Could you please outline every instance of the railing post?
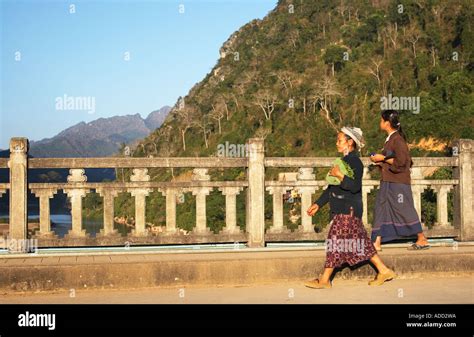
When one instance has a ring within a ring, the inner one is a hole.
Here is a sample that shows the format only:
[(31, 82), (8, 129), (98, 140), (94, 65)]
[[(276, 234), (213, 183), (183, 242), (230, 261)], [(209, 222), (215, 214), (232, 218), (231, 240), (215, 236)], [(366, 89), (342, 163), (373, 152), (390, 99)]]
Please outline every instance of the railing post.
[(226, 212), (225, 214), (226, 224), (225, 228), (221, 230), (221, 234), (239, 234), (241, 231), (237, 223), (237, 216), (236, 197), (243, 188), (241, 187), (219, 187), (219, 192), (220, 190), (224, 196), (225, 194), (226, 204)]
[[(19, 138), (11, 138), (10, 143), (10, 159), (8, 162), (10, 177), (9, 222), (9, 238), (18, 242), (24, 242), (27, 238), (27, 192), (28, 184), (27, 177), (28, 161), (27, 157), (29, 144), (27, 138), (17, 137)], [(27, 251), (26, 245), (22, 244), (10, 245), (15, 248), (10, 249), (10, 252), (22, 253)]]
[(286, 233), (290, 232), (284, 225), (283, 216), (284, 218), (283, 205), (283, 195), (287, 189), (286, 187), (276, 186), (270, 186), (265, 189), (273, 196), (273, 222), (272, 226), (268, 229), (267, 233)]
[[(206, 203), (206, 196), (212, 191), (213, 187), (197, 187), (190, 189), (192, 190), (192, 194), (196, 196), (196, 225), (193, 231), (195, 234), (202, 235), (207, 235), (211, 233), (210, 229), (207, 226)], [(204, 168), (197, 168), (193, 170), (192, 181), (210, 181), (210, 177), (208, 174), (208, 169)]]
[[(368, 195), (374, 188), (374, 186), (367, 185), (363, 185), (362, 188), (362, 200), (363, 206), (362, 221), (364, 226), (368, 232), (371, 232), (371, 226), (369, 223), (368, 219), (369, 219), (368, 215), (369, 211), (368, 206)], [(363, 179), (365, 180), (369, 180), (371, 179), (371, 175), (369, 170), (368, 167), (364, 167), (363, 174)]]
[(446, 186), (442, 185), (440, 186), (433, 186), (432, 189), (436, 192), (437, 202), (437, 210), (436, 225), (442, 227), (447, 227), (451, 224), (448, 221), (448, 194), (452, 186)]
[(118, 235), (118, 231), (114, 227), (114, 198), (117, 197), (120, 191), (119, 189), (115, 189), (105, 188), (102, 187), (95, 190), (103, 199), (103, 228), (97, 237), (104, 236)]
[(473, 182), (472, 165), (473, 140), (465, 139), (460, 139), (454, 143), (454, 151), (458, 153), (459, 166), (455, 171), (455, 178), (459, 179), (459, 184), (455, 189), (455, 221), (456, 227), (460, 229), (460, 241), (469, 241), (474, 240), (474, 233), (473, 204)]
[(85, 229), (82, 228), (82, 199), (89, 191), (89, 189), (84, 189), (81, 185), (87, 181), (87, 177), (84, 169), (69, 169), (70, 174), (67, 178), (68, 183), (68, 187), (63, 189), (64, 191), (70, 199), (71, 205), (71, 210), (72, 226), (66, 237), (71, 238), (82, 238), (87, 236)]
[[(412, 191), (414, 203), (414, 206), (420, 219), (421, 219), (421, 195), (423, 191), (423, 189), (421, 185), (417, 184), (412, 184)], [(423, 174), (422, 176), (421, 168), (417, 167), (415, 167), (411, 169), (411, 175), (413, 179), (423, 179)]]
[(161, 191), (162, 195), (166, 197), (166, 230), (164, 234), (167, 235), (177, 234), (178, 230), (176, 226), (176, 201), (177, 189), (173, 188), (164, 188), (159, 190)]
[(265, 241), (264, 237), (265, 231), (264, 210), (265, 182), (264, 153), (264, 142), (262, 138), (252, 138), (248, 140), (249, 157), (248, 160), (248, 171), (247, 212), (247, 223), (248, 241), (247, 245), (252, 248), (265, 246)]
[(55, 232), (51, 231), (50, 210), (50, 199), (57, 193), (57, 189), (39, 189), (33, 190), (32, 188), (31, 192), (36, 195), (39, 199), (40, 213), (40, 229), (37, 235), (39, 237), (56, 237)]
[[(312, 194), (318, 189), (314, 187), (307, 186), (303, 187), (299, 187), (298, 192), (301, 196), (301, 226), (299, 227), (299, 231), (305, 233), (310, 233), (314, 232), (314, 226), (312, 223), (312, 217), (306, 214), (307, 209), (311, 206), (312, 202)], [(313, 173), (313, 168), (300, 168), (297, 178), (301, 181), (315, 181), (315, 176)]]
[[(146, 198), (153, 189), (147, 188), (137, 188), (133, 187), (128, 189), (128, 190), (135, 199), (135, 227), (132, 231), (132, 236), (148, 236), (149, 234), (146, 230)], [(131, 182), (146, 182), (150, 181), (150, 177), (148, 174), (148, 169), (144, 168), (135, 168), (130, 178)]]
[[(414, 204), (415, 209), (417, 213), (421, 223), (423, 231), (427, 230), (426, 224), (422, 222), (422, 208), (421, 206), (422, 194), (424, 191), (426, 186), (415, 183), (412, 181), (412, 193)], [(413, 167), (411, 170), (411, 174), (412, 180), (413, 180), (419, 180), (424, 178), (423, 173), (420, 167)]]

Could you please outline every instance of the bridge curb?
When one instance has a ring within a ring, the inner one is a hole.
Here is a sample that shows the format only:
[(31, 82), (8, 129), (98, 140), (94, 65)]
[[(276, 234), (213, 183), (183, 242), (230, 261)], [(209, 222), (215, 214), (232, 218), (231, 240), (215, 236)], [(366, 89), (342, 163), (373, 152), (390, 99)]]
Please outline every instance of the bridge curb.
[[(16, 292), (49, 291), (77, 289), (128, 289), (154, 287), (180, 287), (198, 285), (246, 285), (265, 282), (284, 282), (314, 278), (322, 269), (325, 258), (325, 252), (321, 250), (243, 250), (239, 251), (175, 253), (122, 254), (108, 255), (100, 254), (49, 256), (45, 254), (29, 257), (22, 256), (14, 257), (0, 257), (0, 292)], [(408, 251), (403, 248), (387, 248), (381, 254), (383, 261), (397, 272), (400, 277), (416, 277), (425, 273), (446, 273), (459, 274), (474, 273), (474, 246), (461, 246), (456, 249), (452, 247), (435, 247), (425, 251)], [(352, 269), (347, 267), (337, 273), (335, 278), (350, 279), (364, 278), (368, 279), (374, 277), (375, 271), (370, 265), (365, 264)]]

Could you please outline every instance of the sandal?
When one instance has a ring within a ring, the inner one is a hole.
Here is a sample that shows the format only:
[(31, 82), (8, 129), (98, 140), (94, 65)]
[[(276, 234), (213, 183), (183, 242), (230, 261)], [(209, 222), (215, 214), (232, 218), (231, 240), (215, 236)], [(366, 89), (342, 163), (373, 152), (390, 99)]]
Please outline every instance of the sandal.
[(309, 288), (318, 289), (329, 289), (332, 287), (330, 282), (325, 284), (319, 282), (319, 279), (315, 279), (315, 280), (308, 281), (304, 283), (305, 286)]
[(389, 281), (395, 278), (396, 278), (396, 276), (395, 272), (389, 269), (388, 272), (384, 273), (385, 274), (379, 273), (377, 274), (376, 278), (368, 283), (371, 286), (382, 285), (384, 282)]
[(424, 245), (420, 245), (416, 243), (414, 243), (406, 249), (411, 250), (423, 250), (431, 248), (429, 244)]

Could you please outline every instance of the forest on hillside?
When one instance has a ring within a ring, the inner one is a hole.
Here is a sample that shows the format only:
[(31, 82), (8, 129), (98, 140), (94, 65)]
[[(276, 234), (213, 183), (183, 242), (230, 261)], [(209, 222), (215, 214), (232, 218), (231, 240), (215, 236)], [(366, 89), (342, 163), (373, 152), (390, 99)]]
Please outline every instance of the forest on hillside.
[(143, 140), (142, 144), (155, 143), (156, 147), (138, 146), (134, 155), (141, 156), (152, 154), (179, 156), (215, 154), (217, 145), (226, 141), (237, 144), (244, 143), (249, 137), (260, 136), (266, 139), (267, 156), (327, 155), (332, 149), (334, 130), (348, 124), (360, 126), (365, 132), (369, 150), (378, 149), (384, 137), (378, 130), (381, 97), (393, 96), (420, 97), (420, 113), (405, 112), (401, 121), (413, 144), (432, 138), (438, 143), (446, 145), (454, 138), (473, 138), (474, 101), (472, 92), (474, 63), (473, 2), (466, 0), (440, 1), (293, 1), (279, 1), (277, 7), (262, 20), (254, 20), (232, 35), (221, 49), (221, 56), (213, 70), (184, 97), (179, 99), (162, 127)]

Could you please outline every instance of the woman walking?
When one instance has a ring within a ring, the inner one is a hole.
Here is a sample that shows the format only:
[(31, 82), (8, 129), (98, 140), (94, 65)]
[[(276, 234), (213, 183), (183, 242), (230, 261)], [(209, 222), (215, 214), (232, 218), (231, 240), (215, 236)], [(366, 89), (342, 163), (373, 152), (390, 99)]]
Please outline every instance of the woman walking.
[(381, 251), (381, 243), (398, 239), (417, 236), (417, 241), (407, 249), (414, 250), (428, 249), (429, 245), (427, 240), (422, 231), (422, 227), (417, 213), (414, 207), (411, 186), (410, 168), (412, 163), (405, 137), (399, 119), (399, 113), (394, 110), (384, 110), (381, 115), (380, 128), (388, 134), (384, 145), (382, 154), (375, 154), (370, 156), (371, 161), (378, 165), (381, 172), (381, 178), (380, 189), (377, 195), (375, 207), (374, 222), (372, 233), (372, 240), (376, 249)]
[(347, 263), (352, 266), (364, 261), (369, 260), (374, 264), (378, 271), (376, 278), (368, 283), (371, 285), (379, 285), (396, 277), (395, 273), (383, 264), (370, 240), (361, 220), (363, 210), (361, 193), (362, 185), (363, 165), (357, 153), (357, 148), (364, 146), (362, 131), (358, 128), (345, 127), (338, 133), (336, 145), (338, 151), (344, 155), (330, 171), (326, 179), (329, 184), (318, 200), (307, 210), (307, 215), (312, 216), (323, 206), (329, 202), (331, 219), (330, 228), (326, 242), (326, 260), (322, 276), (318, 279), (306, 282), (305, 286), (318, 289), (331, 288), (330, 278), (335, 268)]

